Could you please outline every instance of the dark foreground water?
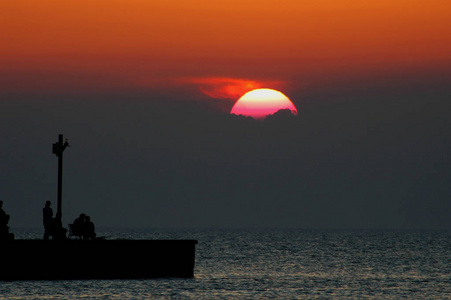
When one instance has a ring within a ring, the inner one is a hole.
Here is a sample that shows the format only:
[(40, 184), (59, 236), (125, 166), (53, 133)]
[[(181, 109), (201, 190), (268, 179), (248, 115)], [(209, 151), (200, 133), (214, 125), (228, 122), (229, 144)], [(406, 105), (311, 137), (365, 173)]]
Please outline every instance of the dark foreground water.
[[(30, 281), (0, 282), (0, 298), (29, 299), (138, 299), (146, 298), (163, 299), (258, 299), (273, 298), (286, 299), (307, 298), (360, 299), (364, 298), (385, 299), (413, 298), (418, 299), (451, 299), (451, 232), (441, 231), (319, 231), (297, 230), (136, 230), (116, 230), (110, 229), (97, 232), (109, 238), (152, 239), (196, 239), (200, 242), (197, 246), (195, 277), (191, 279), (106, 280), (50, 281)], [(16, 238), (41, 238), (41, 231), (15, 229)]]

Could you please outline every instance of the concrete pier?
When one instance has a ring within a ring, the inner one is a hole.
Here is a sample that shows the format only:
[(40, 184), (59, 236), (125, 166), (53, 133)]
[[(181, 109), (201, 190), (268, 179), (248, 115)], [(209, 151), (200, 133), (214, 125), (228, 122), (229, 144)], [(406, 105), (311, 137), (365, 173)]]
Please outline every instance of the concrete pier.
[(194, 273), (196, 240), (93, 240), (89, 241), (79, 240), (49, 241), (39, 240), (14, 240), (2, 243), (0, 247), (0, 256), (2, 260), (0, 271), (0, 280), (43, 280), (98, 279), (133, 279), (167, 277), (181, 277), (186, 278), (193, 277)]

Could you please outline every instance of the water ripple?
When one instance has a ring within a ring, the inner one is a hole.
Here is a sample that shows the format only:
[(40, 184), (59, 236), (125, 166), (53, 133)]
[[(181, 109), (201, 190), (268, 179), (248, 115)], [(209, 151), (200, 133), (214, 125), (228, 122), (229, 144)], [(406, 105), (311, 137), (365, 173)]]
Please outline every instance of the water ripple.
[[(451, 298), (451, 232), (441, 231), (409, 232), (405, 231), (319, 231), (297, 230), (160, 230), (139, 229), (129, 230), (105, 229), (99, 234), (110, 237), (134, 239), (199, 239), (197, 247), (195, 277), (190, 279), (116, 280), (36, 281), (0, 282), (0, 298), (19, 299), (138, 299), (146, 298), (165, 299), (171, 298), (184, 299), (231, 299), (256, 298), (260, 299), (279, 298), (289, 299), (300, 298), (331, 298), (338, 299), (359, 298), (382, 299), (417, 298)], [(14, 230), (18, 238), (40, 238), (42, 232), (29, 230)]]

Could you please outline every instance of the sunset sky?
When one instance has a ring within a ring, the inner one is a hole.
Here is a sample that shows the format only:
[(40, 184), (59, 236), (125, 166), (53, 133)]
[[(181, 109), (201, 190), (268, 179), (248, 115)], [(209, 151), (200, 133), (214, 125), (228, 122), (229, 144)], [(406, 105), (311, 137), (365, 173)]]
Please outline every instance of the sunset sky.
[(81, 91), (170, 88), (185, 83), (220, 78), (286, 82), (287, 88), (304, 88), (327, 85), (337, 81), (352, 81), (357, 78), (379, 76), (402, 76), (406, 73), (440, 72), (448, 68), (451, 60), (451, 22), (449, 18), (450, 8), (448, 0), (419, 1), (405, 0), (388, 1), (382, 0), (255, 1), (251, 0), (206, 1), (202, 0), (187, 1), (111, 0), (62, 2), (53, 0), (33, 1), (17, 1), (3, 0), (0, 5), (0, 44), (1, 90)]
[[(394, 227), (451, 228), (451, 221), (441, 214), (450, 207), (450, 190), (443, 185), (451, 179), (449, 161), (450, 136), (448, 132), (451, 90), (451, 6), (448, 0), (278, 0), (179, 1), (127, 0), (86, 0), (68, 1), (46, 0), (1, 0), (0, 5), (0, 127), (0, 196), (14, 226), (40, 226), (40, 207), (48, 198), (56, 203), (55, 160), (48, 149), (61, 132), (75, 144), (67, 153), (65, 195), (68, 221), (82, 210), (91, 210), (101, 225), (136, 226), (247, 226), (387, 228)], [(252, 123), (248, 120), (229, 118), (229, 112), (240, 96), (256, 87), (280, 90), (291, 99), (299, 112), (295, 120)], [(124, 209), (122, 201), (126, 198), (131, 207)]]

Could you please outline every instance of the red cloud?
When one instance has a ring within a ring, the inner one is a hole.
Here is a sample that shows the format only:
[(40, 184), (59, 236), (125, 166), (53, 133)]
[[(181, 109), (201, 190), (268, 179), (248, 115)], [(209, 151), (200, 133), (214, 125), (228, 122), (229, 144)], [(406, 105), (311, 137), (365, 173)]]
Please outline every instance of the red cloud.
[(283, 81), (259, 81), (255, 80), (231, 78), (219, 77), (201, 77), (199, 78), (187, 78), (181, 79), (181, 82), (190, 84), (194, 84), (198, 85), (200, 90), (205, 94), (213, 98), (220, 99), (230, 99), (235, 101), (242, 96), (247, 92), (259, 88), (279, 88), (283, 85)]

